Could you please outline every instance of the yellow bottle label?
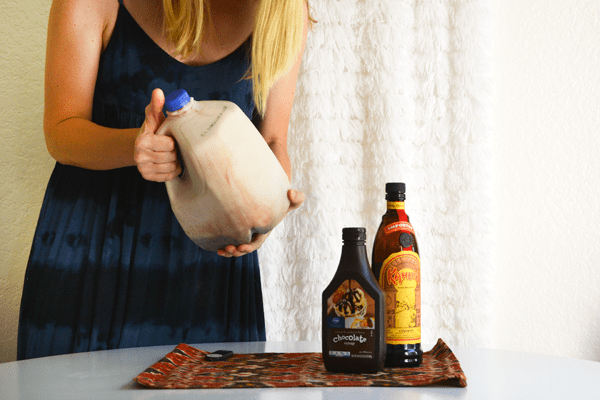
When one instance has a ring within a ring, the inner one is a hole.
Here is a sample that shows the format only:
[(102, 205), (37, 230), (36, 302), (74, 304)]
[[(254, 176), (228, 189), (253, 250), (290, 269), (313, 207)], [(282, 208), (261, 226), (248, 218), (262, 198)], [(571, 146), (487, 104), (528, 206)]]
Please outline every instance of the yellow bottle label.
[(412, 251), (401, 251), (390, 255), (382, 264), (379, 280), (380, 285), (385, 293), (386, 301), (386, 321), (387, 343), (395, 345), (404, 344), (415, 344), (421, 342), (421, 314), (420, 265), (420, 259), (418, 254)]
[(394, 209), (396, 210), (401, 209), (405, 209), (405, 202), (401, 201), (396, 202), (390, 201), (388, 201), (387, 204), (387, 209)]

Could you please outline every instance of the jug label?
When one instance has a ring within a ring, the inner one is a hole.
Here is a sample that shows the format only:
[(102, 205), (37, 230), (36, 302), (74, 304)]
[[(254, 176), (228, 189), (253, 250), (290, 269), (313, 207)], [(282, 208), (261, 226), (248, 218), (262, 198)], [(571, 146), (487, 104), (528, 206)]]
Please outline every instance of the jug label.
[(386, 323), (387, 343), (395, 345), (421, 343), (421, 310), (420, 275), (420, 259), (417, 253), (410, 251), (401, 251), (390, 255), (383, 263), (380, 274), (379, 282), (385, 294), (386, 304)]
[(355, 280), (347, 280), (327, 299), (326, 339), (329, 345), (329, 356), (340, 357), (367, 358), (371, 359), (375, 357), (374, 346), (376, 336), (374, 331), (375, 323), (375, 305), (374, 301)]
[(201, 134), (202, 137), (206, 136), (206, 135), (217, 123), (221, 118), (227, 109), (228, 107), (227, 105), (223, 105), (223, 107), (221, 111), (216, 117), (214, 120)]

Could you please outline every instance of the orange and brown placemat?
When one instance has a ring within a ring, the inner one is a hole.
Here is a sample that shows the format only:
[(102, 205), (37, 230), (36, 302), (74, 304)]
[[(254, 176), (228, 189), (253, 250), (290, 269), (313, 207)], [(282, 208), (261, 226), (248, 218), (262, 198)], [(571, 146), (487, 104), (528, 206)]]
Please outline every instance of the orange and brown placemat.
[(430, 385), (467, 386), (466, 377), (456, 357), (443, 340), (439, 339), (436, 345), (429, 351), (424, 353), (422, 366), (414, 368), (386, 368), (381, 372), (374, 374), (337, 374), (327, 372), (323, 365), (321, 353), (270, 353), (236, 354), (228, 360), (219, 362), (205, 361), (204, 356), (207, 352), (182, 344), (178, 345), (174, 350), (134, 379), (138, 383), (147, 387), (171, 389), (246, 388), (332, 387), (393, 387)]

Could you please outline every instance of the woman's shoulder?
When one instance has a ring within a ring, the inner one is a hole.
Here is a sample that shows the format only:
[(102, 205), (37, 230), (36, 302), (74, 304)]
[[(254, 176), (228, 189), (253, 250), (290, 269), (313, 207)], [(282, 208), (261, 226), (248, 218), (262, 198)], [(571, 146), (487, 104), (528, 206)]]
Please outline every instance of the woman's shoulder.
[(50, 23), (71, 25), (76, 29), (83, 32), (97, 32), (101, 29), (104, 46), (108, 43), (114, 27), (119, 7), (119, 1), (115, 0), (102, 1), (92, 0), (53, 0), (50, 12)]

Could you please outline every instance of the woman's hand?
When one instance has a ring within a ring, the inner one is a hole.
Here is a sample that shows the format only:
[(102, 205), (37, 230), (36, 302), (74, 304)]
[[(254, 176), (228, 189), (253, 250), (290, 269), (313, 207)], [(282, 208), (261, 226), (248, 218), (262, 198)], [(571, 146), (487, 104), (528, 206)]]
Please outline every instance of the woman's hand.
[(178, 160), (175, 140), (170, 136), (155, 135), (155, 133), (165, 120), (162, 110), (165, 100), (165, 96), (161, 89), (155, 89), (152, 94), (151, 103), (146, 107), (145, 111), (146, 117), (135, 142), (134, 157), (138, 170), (145, 179), (150, 181), (163, 182), (172, 180), (182, 172), (181, 166)]
[[(237, 247), (230, 245), (223, 249), (218, 250), (218, 255), (225, 257), (239, 257), (257, 250), (264, 242), (270, 233), (271, 232), (264, 234), (255, 234), (251, 242), (250, 243), (241, 245)], [(300, 207), (304, 201), (305, 197), (304, 193), (297, 190), (290, 189), (287, 193), (290, 205), (286, 213), (286, 215), (290, 212)]]

